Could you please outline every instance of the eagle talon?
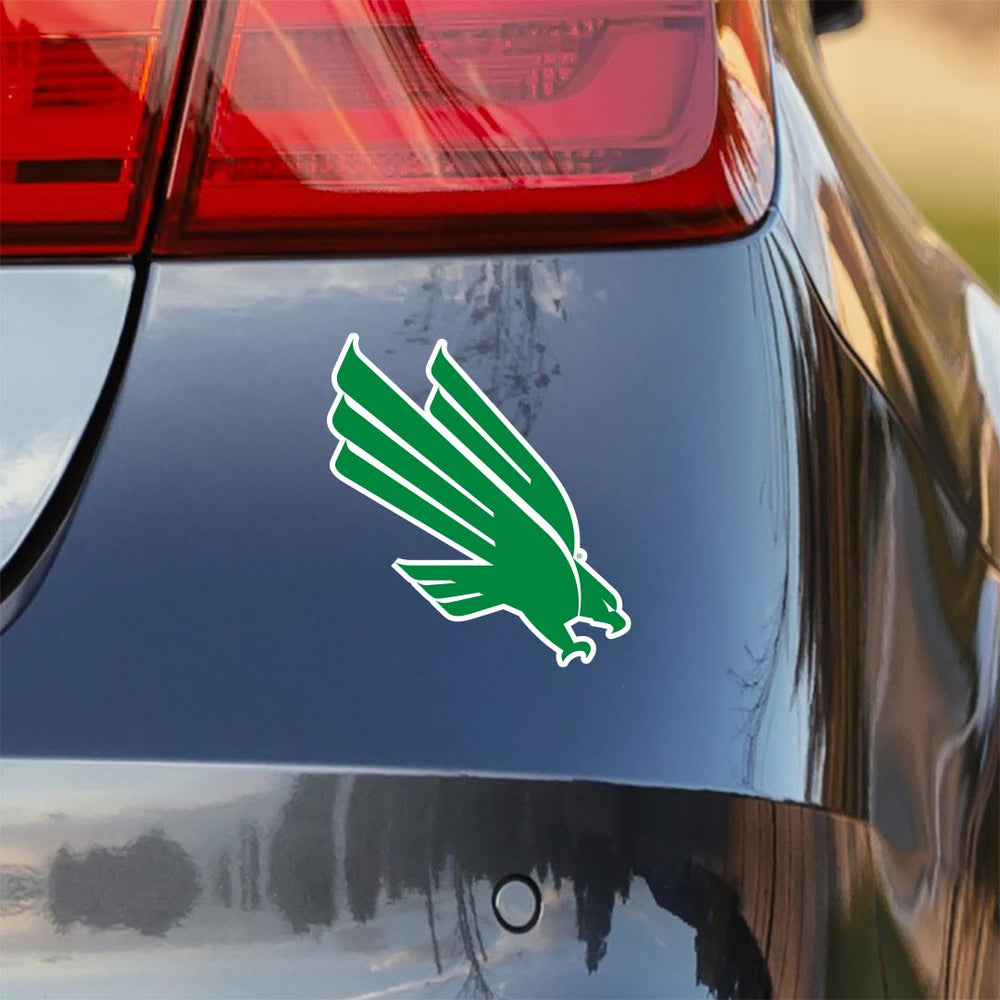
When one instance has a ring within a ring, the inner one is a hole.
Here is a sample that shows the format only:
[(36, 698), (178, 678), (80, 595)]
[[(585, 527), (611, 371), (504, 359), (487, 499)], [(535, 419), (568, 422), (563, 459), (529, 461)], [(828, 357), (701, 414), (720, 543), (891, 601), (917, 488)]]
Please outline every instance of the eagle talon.
[(557, 657), (560, 667), (566, 667), (574, 657), (579, 657), (583, 663), (589, 663), (593, 657), (596, 650), (596, 645), (592, 639), (585, 637), (578, 640), (568, 647), (559, 652)]

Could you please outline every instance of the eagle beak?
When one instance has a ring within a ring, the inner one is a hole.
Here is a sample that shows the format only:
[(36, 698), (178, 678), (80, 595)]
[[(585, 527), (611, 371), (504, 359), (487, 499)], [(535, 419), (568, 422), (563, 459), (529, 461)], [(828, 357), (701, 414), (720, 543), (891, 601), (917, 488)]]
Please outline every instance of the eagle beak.
[(630, 617), (624, 612), (609, 611), (607, 616), (608, 618), (607, 626), (605, 633), (608, 638), (615, 638), (623, 634), (628, 631), (631, 625)]

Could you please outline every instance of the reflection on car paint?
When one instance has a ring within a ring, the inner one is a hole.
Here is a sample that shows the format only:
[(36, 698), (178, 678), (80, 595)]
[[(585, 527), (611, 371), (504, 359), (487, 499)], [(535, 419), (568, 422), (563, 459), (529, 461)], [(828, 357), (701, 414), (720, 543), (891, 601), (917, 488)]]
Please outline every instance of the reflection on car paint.
[[(3, 824), (4, 980), (19, 995), (157, 995), (185, 996), (211, 981), (215, 995), (236, 996), (252, 981), (254, 996), (392, 995), (499, 996), (570, 994), (749, 997), (812, 995), (846, 989), (872, 996), (880, 992), (874, 926), (882, 905), (863, 825), (803, 808), (705, 793), (675, 792), (590, 783), (249, 769), (257, 787), (249, 795), (229, 792), (248, 769), (159, 765), (70, 764), (23, 761), (7, 764), (4, 785), (16, 808)], [(545, 899), (542, 919), (524, 935), (505, 932), (491, 910), (491, 888), (512, 872), (529, 873)], [(150, 809), (148, 788), (165, 788), (164, 809)], [(66, 963), (67, 975), (37, 975)]]
[(812, 50), (814, 42), (807, 4), (775, 3), (769, 7), (775, 40), (774, 82), (780, 134), (779, 155), (783, 187), (778, 196), (778, 208), (839, 335), (877, 383), (903, 423), (920, 441), (934, 470), (996, 564), (1000, 561), (1000, 522), (990, 513), (1000, 507), (1000, 428), (984, 397), (983, 383), (977, 379), (964, 306), (966, 289), (974, 279), (877, 166), (834, 100)]
[(0, 345), (0, 564), (4, 566), (17, 550), (57, 484), (89, 419), (120, 338), (133, 276), (131, 266), (100, 264), (86, 267), (61, 267), (57, 272), (41, 267), (4, 268), (0, 273), (0, 318), (3, 329)]
[[(520, 433), (529, 435), (542, 403), (543, 391), (562, 372), (543, 321), (546, 316), (568, 322), (568, 304), (578, 287), (578, 274), (560, 257), (540, 256), (533, 258), (495, 258), (482, 261), (430, 261), (420, 276), (420, 295), (413, 311), (401, 318), (400, 332), (404, 342), (433, 347), (443, 328), (460, 331), (460, 338), (450, 343), (456, 361), (507, 415)], [(458, 309), (465, 314), (456, 326), (453, 316)], [(407, 394), (413, 396), (420, 386), (406, 387)], [(396, 353), (398, 348), (388, 347), (386, 354)]]
[[(997, 668), (1000, 646), (1000, 581), (996, 561), (997, 448), (978, 348), (966, 345), (967, 281), (932, 240), (853, 159), (839, 179), (824, 140), (850, 146), (814, 75), (789, 54), (806, 50), (804, 12), (783, 3), (771, 8), (780, 50), (775, 79), (784, 132), (780, 212), (750, 240), (681, 250), (446, 259), (157, 264), (124, 390), (67, 540), (30, 611), (5, 635), (1, 741), (8, 754), (259, 761), (586, 775), (622, 782), (752, 794), (774, 802), (596, 786), (608, 802), (553, 815), (554, 847), (539, 848), (536, 815), (566, 792), (504, 799), (496, 809), (440, 779), (270, 771), (257, 788), (159, 807), (148, 796), (188, 769), (137, 770), (119, 785), (144, 806), (76, 829), (70, 788), (45, 793), (44, 769), (80, 776), (65, 761), (36, 765), (20, 796), (41, 814), (15, 830), (5, 802), (4, 860), (16, 955), (58, 980), (61, 965), (107, 988), (102, 949), (114, 947), (195, 983), (211, 951), (245, 995), (283, 954), (300, 972), (317, 953), (353, 956), (337, 975), (420, 989), (440, 974), (443, 992), (499, 990), (513, 964), (536, 995), (576, 968), (569, 990), (626, 993), (631, 970), (663, 971), (664, 993), (764, 991), (758, 952), (775, 993), (997, 994)], [(608, 643), (600, 669), (583, 677), (528, 670), (533, 647), (485, 619), (464, 636), (430, 616), (410, 617), (381, 577), (405, 538), (350, 497), (331, 499), (326, 471), (330, 365), (350, 328), (373, 332), (372, 356), (409, 394), (419, 392), (429, 343), (446, 336), (457, 358), (541, 454), (552, 456), (623, 590), (640, 603), (629, 646)], [(93, 896), (136, 858), (175, 858), (173, 871), (189, 870), (174, 845), (193, 862), (198, 886), (161, 915), (132, 910), (132, 893)], [(515, 946), (489, 928), (492, 877), (531, 869), (545, 892), (545, 918)], [(470, 862), (463, 822), (533, 833), (529, 851)], [(400, 859), (429, 811), (444, 832), (415, 841), (429, 864), (415, 873)], [(476, 802), (476, 809), (393, 806), (408, 779), (424, 798)], [(53, 937), (50, 867), (65, 845), (57, 909), (64, 935)], [(530, 980), (527, 944), (556, 925), (556, 938)], [(614, 421), (577, 416), (580, 395), (604, 402)], [(734, 915), (722, 949), (704, 911)], [(402, 633), (419, 632), (421, 655), (400, 655)], [(607, 882), (588, 880), (594, 851)], [(349, 835), (354, 809), (369, 841)], [(247, 945), (229, 962), (228, 933)], [(304, 874), (300, 856), (325, 859)], [(227, 789), (247, 770), (224, 770)]]
[[(873, 823), (889, 884), (885, 910), (920, 981), (936, 992), (948, 977), (987, 975), (958, 956), (948, 930), (954, 917), (978, 940), (995, 941), (983, 924), (990, 905), (991, 775), (996, 775), (995, 702), (980, 696), (996, 674), (997, 572), (881, 396), (846, 354), (779, 223), (750, 241), (684, 253), (560, 257), (567, 317), (542, 312), (533, 333), (559, 356), (559, 374), (532, 389), (531, 446), (553, 457), (611, 577), (637, 605), (628, 644), (607, 643), (599, 670), (580, 677), (528, 669), (536, 640), (480, 619), (459, 629), (400, 602), (386, 567), (410, 539), (361, 498), (329, 489), (328, 372), (347, 328), (371, 330), (372, 355), (400, 386), (420, 385), (427, 351), (403, 332), (435, 264), (371, 261), (365, 279), (349, 264), (172, 265), (154, 268), (152, 298), (117, 409), (71, 531), (42, 592), (5, 638), (2, 746), (15, 754), (300, 761), (531, 773), (584, 773), (618, 782), (692, 786), (818, 804)], [(457, 353), (480, 334), (457, 283), (438, 317)], [(210, 281), (195, 295), (199, 267), (228, 287), (266, 288), (255, 307), (227, 310)], [(660, 319), (656, 302), (686, 287), (689, 310)], [(608, 422), (601, 406), (580, 414), (579, 397), (627, 400)], [(481, 264), (462, 261), (448, 281), (477, 280)], [(412, 661), (401, 660), (399, 635), (420, 636)], [(711, 297), (711, 275), (724, 272), (731, 294)], [(608, 353), (607, 342), (627, 328), (629, 350)], [(412, 293), (384, 296), (402, 273)], [(185, 406), (178, 408), (170, 386), (185, 385)], [(491, 357), (510, 365), (500, 340)], [(239, 663), (239, 684), (224, 665)]]

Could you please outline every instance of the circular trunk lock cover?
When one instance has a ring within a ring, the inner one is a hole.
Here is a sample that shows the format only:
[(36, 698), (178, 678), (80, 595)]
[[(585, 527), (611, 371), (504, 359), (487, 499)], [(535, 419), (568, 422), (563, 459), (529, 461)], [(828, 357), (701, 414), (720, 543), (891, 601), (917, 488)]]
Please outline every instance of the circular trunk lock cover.
[(542, 905), (541, 893), (533, 879), (528, 876), (520, 874), (512, 874), (499, 881), (494, 888), (492, 898), (493, 909), (498, 922), (508, 931), (514, 933), (524, 933), (531, 930), (537, 923), (541, 915)]

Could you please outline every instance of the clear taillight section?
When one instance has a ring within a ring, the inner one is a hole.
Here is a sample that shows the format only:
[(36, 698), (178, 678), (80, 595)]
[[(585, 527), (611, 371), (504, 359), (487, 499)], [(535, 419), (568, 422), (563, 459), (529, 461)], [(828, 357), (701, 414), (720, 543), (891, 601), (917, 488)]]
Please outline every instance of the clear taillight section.
[(432, 2), (361, 5), (265, 0), (245, 5), (230, 37), (203, 175), (201, 200), (222, 199), (227, 184), (292, 178), (328, 192), (361, 191), (432, 192), (626, 183), (672, 173), (698, 162), (710, 142), (716, 94), (716, 69), (711, 8), (702, 2), (673, 11), (669, 5), (616, 0), (618, 6), (549, 4)]
[(169, 253), (415, 248), (648, 241), (723, 234), (742, 230), (761, 216), (769, 200), (773, 175), (774, 145), (761, 8), (756, 3), (685, 0), (247, 0), (212, 8), (202, 37), (183, 139), (157, 249)]
[[(0, 212), (3, 251), (24, 254), (130, 253), (149, 243), (160, 254), (257, 253), (563, 246), (665, 241), (741, 233), (763, 216), (774, 184), (774, 135), (762, 6), (751, 0), (212, 0), (189, 21), (188, 0), (5, 0), (2, 5), (2, 108)], [(154, 180), (165, 156), (172, 161), (167, 199), (153, 238), (144, 232), (151, 214)], [(166, 136), (172, 94), (185, 94), (178, 135)], [(188, 76), (180, 80), (181, 51), (186, 43)]]
[(179, 0), (9, 0), (0, 5), (0, 243), (5, 254), (131, 253), (138, 249), (149, 208), (151, 182), (162, 152), (166, 111), (187, 13), (187, 3)]

